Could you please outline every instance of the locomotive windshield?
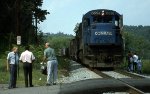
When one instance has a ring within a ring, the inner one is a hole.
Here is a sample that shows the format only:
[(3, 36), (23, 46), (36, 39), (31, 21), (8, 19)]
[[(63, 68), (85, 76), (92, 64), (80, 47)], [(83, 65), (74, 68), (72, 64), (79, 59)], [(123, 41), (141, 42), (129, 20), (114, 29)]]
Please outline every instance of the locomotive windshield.
[(115, 15), (116, 16), (108, 15), (102, 16), (98, 15), (94, 15), (92, 16), (93, 18), (93, 23), (111, 23), (115, 25), (115, 26), (119, 26), (119, 16)]
[(93, 16), (93, 22), (96, 23), (112, 23), (113, 18), (112, 20), (112, 16), (109, 15), (105, 16), (101, 16), (97, 15), (99, 16)]

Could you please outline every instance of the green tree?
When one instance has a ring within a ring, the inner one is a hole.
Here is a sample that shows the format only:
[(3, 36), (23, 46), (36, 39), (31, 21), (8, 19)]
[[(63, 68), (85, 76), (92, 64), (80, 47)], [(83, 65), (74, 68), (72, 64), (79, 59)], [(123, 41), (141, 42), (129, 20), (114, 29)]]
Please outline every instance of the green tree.
[(79, 29), (80, 22), (79, 24), (78, 22), (75, 26), (74, 30), (75, 34)]
[(150, 54), (149, 55), (150, 51), (149, 48), (150, 50), (150, 42), (142, 36), (138, 35), (137, 35), (133, 32), (125, 31), (124, 35), (125, 37), (125, 48), (126, 52), (131, 51), (136, 52), (139, 56), (144, 58), (148, 58)]
[(37, 23), (43, 22), (46, 18), (46, 15), (50, 13), (46, 11), (48, 10), (42, 10), (41, 7), (43, 3), (43, 0), (0, 0), (0, 35), (0, 45), (1, 45), (0, 49), (6, 48), (6, 50), (8, 46), (7, 46), (8, 44), (13, 45), (11, 44), (16, 44), (16, 36), (18, 35), (22, 36), (22, 43), (23, 45), (30, 44), (36, 44), (42, 39), (38, 39), (38, 38), (42, 38), (37, 36), (40, 31), (37, 26)]
[(55, 49), (58, 54), (59, 50), (60, 49), (69, 47), (70, 41), (74, 36), (72, 35), (68, 35), (61, 32), (56, 33), (58, 34), (52, 34), (48, 35), (47, 39), (47, 43), (48, 41), (54, 49)]

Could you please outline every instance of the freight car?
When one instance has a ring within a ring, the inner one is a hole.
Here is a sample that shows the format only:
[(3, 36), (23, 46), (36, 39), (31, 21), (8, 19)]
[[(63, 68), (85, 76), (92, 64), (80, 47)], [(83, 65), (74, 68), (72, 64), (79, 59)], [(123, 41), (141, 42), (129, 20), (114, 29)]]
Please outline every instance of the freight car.
[(73, 39), (70, 41), (69, 50), (69, 55), (71, 59), (76, 60), (77, 60), (77, 43), (76, 39), (77, 38)]
[(66, 47), (59, 49), (59, 56), (68, 57), (69, 55), (69, 48), (64, 48)]
[(104, 9), (96, 9), (98, 10), (93, 10), (88, 12), (84, 15), (83, 16), (82, 21), (79, 26), (77, 32), (76, 30), (76, 35), (75, 39), (72, 40), (70, 44), (70, 50), (71, 56), (75, 58), (82, 63), (83, 63), (91, 67), (114, 67), (119, 65), (123, 60), (124, 47), (124, 43), (122, 34), (123, 22), (123, 16), (121, 15), (117, 12), (112, 10)]

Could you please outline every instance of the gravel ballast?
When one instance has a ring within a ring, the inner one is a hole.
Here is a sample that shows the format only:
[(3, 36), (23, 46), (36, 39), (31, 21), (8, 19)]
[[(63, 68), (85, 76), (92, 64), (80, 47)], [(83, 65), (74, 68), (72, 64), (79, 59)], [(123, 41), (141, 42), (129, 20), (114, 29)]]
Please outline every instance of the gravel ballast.
[(62, 77), (59, 81), (59, 83), (70, 83), (82, 80), (92, 79), (97, 78), (103, 78), (92, 71), (87, 68), (86, 68), (80, 64), (74, 61), (71, 61), (70, 64), (71, 65), (70, 68), (70, 72), (68, 77)]

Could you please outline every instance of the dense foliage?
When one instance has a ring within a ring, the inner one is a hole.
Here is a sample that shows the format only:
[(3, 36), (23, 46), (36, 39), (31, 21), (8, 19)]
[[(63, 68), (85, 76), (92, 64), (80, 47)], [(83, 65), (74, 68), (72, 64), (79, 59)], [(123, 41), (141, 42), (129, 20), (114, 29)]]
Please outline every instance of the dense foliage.
[(41, 8), (43, 1), (44, 0), (0, 0), (0, 45), (1, 45), (0, 49), (7, 48), (7, 49), (9, 48), (10, 49), (11, 44), (16, 44), (16, 36), (22, 36), (22, 45), (31, 44), (37, 44), (39, 39), (38, 38), (38, 30), (39, 32), (37, 25), (38, 23), (42, 22), (46, 19), (46, 15), (50, 13), (46, 11), (48, 10), (42, 10)]
[(57, 54), (59, 51), (59, 49), (65, 48), (69, 47), (70, 41), (73, 37), (74, 39), (74, 36), (72, 35), (65, 34), (62, 32), (58, 32), (57, 34), (56, 34), (51, 33), (50, 35), (50, 33), (46, 35), (45, 36), (46, 39), (45, 40), (50, 43), (50, 44), (56, 51)]
[(146, 59), (150, 59), (150, 37), (149, 39), (150, 35), (150, 26), (143, 26), (139, 25), (141, 26), (124, 26), (124, 30), (125, 44), (126, 47), (125, 48), (126, 52), (130, 50), (131, 51), (135, 52), (140, 56)]

